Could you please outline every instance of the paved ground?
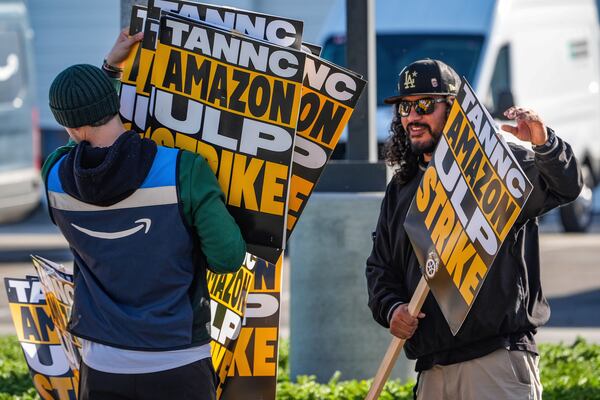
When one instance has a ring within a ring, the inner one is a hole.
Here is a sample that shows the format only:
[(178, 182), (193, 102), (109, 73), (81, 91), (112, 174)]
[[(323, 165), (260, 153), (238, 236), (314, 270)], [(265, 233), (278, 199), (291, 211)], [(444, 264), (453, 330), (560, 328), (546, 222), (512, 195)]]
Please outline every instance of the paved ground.
[(542, 285), (551, 307), (551, 317), (547, 325), (539, 331), (538, 340), (552, 342), (563, 340), (569, 342), (573, 341), (579, 334), (590, 341), (600, 343), (600, 234), (578, 235), (550, 234), (543, 234), (541, 243), (542, 273)]

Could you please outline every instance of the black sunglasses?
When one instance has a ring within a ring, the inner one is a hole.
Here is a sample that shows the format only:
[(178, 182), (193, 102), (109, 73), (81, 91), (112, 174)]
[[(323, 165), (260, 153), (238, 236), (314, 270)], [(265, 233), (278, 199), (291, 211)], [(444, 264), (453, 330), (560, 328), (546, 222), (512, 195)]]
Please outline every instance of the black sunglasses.
[(403, 100), (398, 103), (398, 112), (401, 117), (405, 117), (409, 116), (411, 109), (414, 104), (415, 112), (419, 115), (425, 115), (433, 113), (435, 108), (435, 104), (438, 103), (446, 102), (447, 98), (424, 98), (413, 101)]

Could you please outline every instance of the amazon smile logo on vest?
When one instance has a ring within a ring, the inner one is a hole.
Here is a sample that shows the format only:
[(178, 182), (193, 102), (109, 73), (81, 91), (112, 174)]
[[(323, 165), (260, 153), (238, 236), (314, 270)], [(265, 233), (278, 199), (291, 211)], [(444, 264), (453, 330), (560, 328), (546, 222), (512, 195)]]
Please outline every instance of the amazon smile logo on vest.
[(118, 239), (130, 236), (134, 234), (143, 229), (145, 229), (144, 234), (147, 234), (151, 226), (151, 219), (147, 218), (143, 218), (135, 221), (138, 225), (132, 228), (126, 230), (115, 232), (102, 232), (90, 230), (79, 226), (71, 222), (71, 226), (83, 233), (89, 236), (102, 239), (107, 239), (111, 240)]

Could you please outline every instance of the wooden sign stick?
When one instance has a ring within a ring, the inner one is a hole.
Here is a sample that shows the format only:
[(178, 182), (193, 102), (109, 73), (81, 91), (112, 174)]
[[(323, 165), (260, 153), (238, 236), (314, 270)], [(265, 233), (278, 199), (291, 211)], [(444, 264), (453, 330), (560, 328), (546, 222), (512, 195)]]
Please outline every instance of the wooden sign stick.
[[(399, 354), (405, 342), (405, 339), (401, 339), (394, 336), (390, 344), (375, 376), (369, 392), (364, 400), (377, 400), (395, 364)], [(429, 287), (424, 277), (421, 278), (408, 306), (408, 310), (411, 316), (416, 317), (419, 313), (426, 298), (429, 292)]]

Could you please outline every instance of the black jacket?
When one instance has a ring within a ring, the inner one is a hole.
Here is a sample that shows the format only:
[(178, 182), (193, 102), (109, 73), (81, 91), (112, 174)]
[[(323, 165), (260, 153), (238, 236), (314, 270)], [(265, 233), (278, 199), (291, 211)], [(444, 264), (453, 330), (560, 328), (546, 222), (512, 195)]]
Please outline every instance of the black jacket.
[[(582, 189), (581, 173), (570, 146), (558, 137), (556, 143), (546, 154), (532, 152), (514, 144), (509, 144), (516, 158), (533, 184), (533, 190), (520, 215), (500, 248), (469, 314), (457, 335), (453, 336), (432, 294), (427, 297), (422, 310), (427, 316), (419, 322), (419, 326), (413, 337), (406, 342), (405, 349), (408, 358), (417, 360), (416, 371), (429, 369), (435, 364), (446, 365), (476, 358), (487, 354), (501, 347), (537, 352), (533, 335), (538, 327), (546, 323), (551, 312), (541, 289), (540, 274), (538, 224), (537, 217), (558, 206), (574, 200)], [(388, 315), (397, 302), (409, 302), (421, 277), (418, 261), (403, 226), (404, 220), (423, 173), (422, 167), (415, 177), (404, 185), (393, 180), (388, 186), (382, 203), (380, 216), (373, 238), (373, 250), (367, 261), (366, 273), (369, 293), (369, 304), (376, 322), (389, 328)]]

